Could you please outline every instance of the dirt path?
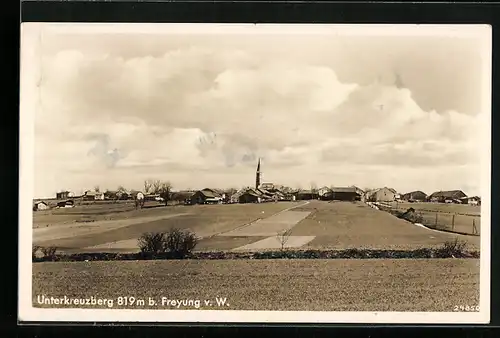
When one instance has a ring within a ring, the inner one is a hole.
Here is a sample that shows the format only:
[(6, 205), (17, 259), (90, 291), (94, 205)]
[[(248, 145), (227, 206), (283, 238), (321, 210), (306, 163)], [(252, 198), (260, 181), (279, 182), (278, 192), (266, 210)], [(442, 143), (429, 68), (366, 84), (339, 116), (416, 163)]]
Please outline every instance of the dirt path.
[(304, 212), (298, 211), (293, 211), (293, 209), (299, 208), (305, 206), (311, 202), (305, 202), (305, 203), (283, 210), (275, 214), (270, 216), (245, 225), (232, 230), (217, 234), (217, 236), (240, 237), (253, 236), (257, 237), (274, 236), (279, 232), (290, 229), (291, 228), (309, 215), (309, 211)]

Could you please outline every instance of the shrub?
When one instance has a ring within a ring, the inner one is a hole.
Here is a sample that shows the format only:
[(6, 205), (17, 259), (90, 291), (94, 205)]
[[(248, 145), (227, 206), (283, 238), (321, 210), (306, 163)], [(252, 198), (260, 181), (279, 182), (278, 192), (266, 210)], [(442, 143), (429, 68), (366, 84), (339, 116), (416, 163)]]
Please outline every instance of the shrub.
[(165, 233), (144, 233), (138, 240), (138, 245), (142, 253), (157, 254), (165, 252)]
[(167, 233), (165, 244), (165, 248), (176, 258), (182, 258), (191, 253), (192, 250), (194, 249), (198, 242), (198, 239), (195, 234), (189, 231), (182, 231), (178, 229), (174, 228)]
[(182, 231), (178, 229), (173, 229), (165, 233), (146, 233), (141, 236), (138, 241), (139, 248), (143, 254), (154, 255), (169, 253), (174, 258), (183, 258), (187, 255), (190, 254), (197, 244), (198, 243), (198, 239), (195, 234), (189, 231)]
[(398, 213), (400, 214), (396, 216), (400, 218), (401, 218), (413, 223), (421, 223), (423, 222), (423, 218), (421, 214), (417, 213), (414, 208), (409, 208), (406, 212), (402, 213)]
[(38, 252), (40, 251), (41, 247), (37, 245), (34, 245), (32, 248), (32, 259), (34, 260), (38, 258), (37, 255)]
[(448, 241), (444, 243), (443, 247), (440, 248), (436, 250), (436, 253), (438, 257), (451, 257), (455, 258), (462, 257), (466, 256), (467, 252), (466, 253), (467, 242), (463, 241), (459, 241), (456, 237), (454, 241)]
[(52, 260), (55, 258), (56, 250), (57, 252), (57, 247), (52, 246), (50, 247), (44, 247), (40, 248), (44, 256), (44, 258), (48, 258)]

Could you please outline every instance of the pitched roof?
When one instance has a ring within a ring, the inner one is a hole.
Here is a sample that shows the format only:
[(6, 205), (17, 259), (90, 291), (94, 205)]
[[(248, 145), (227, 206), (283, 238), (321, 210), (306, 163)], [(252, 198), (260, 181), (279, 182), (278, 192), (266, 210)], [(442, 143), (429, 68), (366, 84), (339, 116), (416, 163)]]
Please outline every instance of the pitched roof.
[(199, 191), (204, 197), (209, 198), (214, 198), (219, 196), (212, 191), (207, 189), (207, 190), (204, 189)]
[(259, 197), (262, 196), (256, 193), (257, 192), (250, 190), (248, 190), (244, 192), (240, 195), (240, 197), (246, 195), (250, 195), (255, 197)]
[(354, 187), (333, 187), (332, 186), (331, 191), (336, 193), (345, 192), (358, 192), (356, 188)]
[(366, 192), (367, 195), (372, 195), (382, 190), (386, 189), (395, 194), (397, 194), (397, 191), (394, 189), (393, 188), (383, 187), (384, 188), (379, 188), (371, 190)]
[(211, 197), (221, 197), (223, 193), (224, 194), (223, 190), (215, 188), (205, 188), (201, 190), (200, 191), (206, 196), (208, 195), (205, 195), (205, 192), (209, 192), (207, 193), (214, 195)]
[(187, 191), (180, 191), (176, 192), (171, 192), (173, 193), (171, 195), (173, 199), (177, 198), (181, 198), (185, 199), (191, 197), (194, 193), (195, 192)]
[(416, 194), (420, 194), (426, 196), (427, 196), (424, 192), (420, 191), (411, 191), (413, 192), (409, 192), (402, 195), (404, 197), (410, 197)]
[(458, 196), (456, 195), (462, 195), (466, 196), (466, 195), (463, 191), (459, 190), (453, 190), (449, 191), (441, 191), (435, 192), (429, 196), (432, 197), (430, 198), (434, 197), (453, 198), (457, 198)]

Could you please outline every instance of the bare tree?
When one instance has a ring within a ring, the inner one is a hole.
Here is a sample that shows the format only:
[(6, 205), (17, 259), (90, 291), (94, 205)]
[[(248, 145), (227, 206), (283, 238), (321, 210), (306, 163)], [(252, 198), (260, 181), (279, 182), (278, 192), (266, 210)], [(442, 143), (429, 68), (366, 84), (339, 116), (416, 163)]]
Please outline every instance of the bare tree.
[(168, 201), (169, 201), (171, 197), (171, 193), (172, 187), (171, 183), (167, 181), (163, 182), (160, 182), (159, 190), (158, 192), (163, 200), (166, 206), (168, 205)]
[(118, 185), (117, 192), (121, 192), (122, 193), (127, 191), (126, 188), (120, 185), (119, 187)]
[(144, 181), (144, 193), (148, 194), (150, 191), (152, 187), (152, 181), (148, 179)]
[(317, 190), (317, 186), (316, 183), (312, 182), (311, 181), (310, 188), (311, 192), (315, 192)]
[(235, 188), (229, 188), (224, 191), (226, 199), (226, 203), (228, 201), (230, 201), (231, 197), (232, 196), (237, 193), (238, 190)]
[(316, 183), (312, 182), (311, 181), (310, 188), (311, 192), (311, 196), (314, 198), (315, 195), (318, 194), (318, 189)]
[(153, 194), (158, 194), (161, 192), (162, 186), (165, 183), (158, 180), (153, 180), (150, 182), (151, 184), (150, 192)]
[(100, 188), (99, 185), (95, 185), (97, 186), (94, 186), (94, 191), (98, 193), (100, 192)]
[(277, 238), (281, 246), (281, 250), (283, 250), (289, 239), (292, 231), (291, 227), (290, 229), (285, 230), (277, 234)]

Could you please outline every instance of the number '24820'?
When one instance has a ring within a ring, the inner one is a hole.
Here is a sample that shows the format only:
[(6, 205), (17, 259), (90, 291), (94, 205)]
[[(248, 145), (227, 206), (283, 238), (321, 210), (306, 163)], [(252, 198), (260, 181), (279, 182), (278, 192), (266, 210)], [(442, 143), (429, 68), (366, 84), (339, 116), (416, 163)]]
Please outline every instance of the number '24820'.
[(475, 306), (465, 305), (455, 305), (454, 307), (454, 311), (458, 312), (459, 311), (480, 311), (479, 305)]

